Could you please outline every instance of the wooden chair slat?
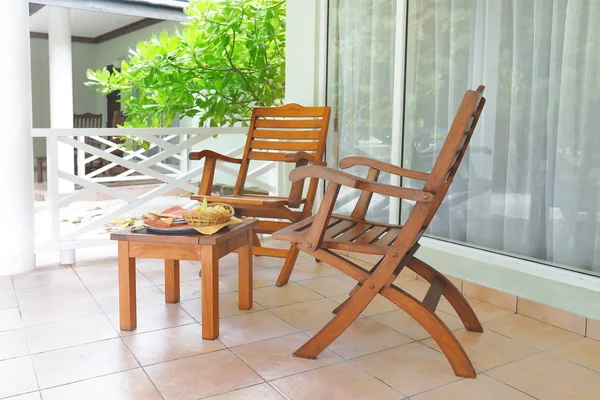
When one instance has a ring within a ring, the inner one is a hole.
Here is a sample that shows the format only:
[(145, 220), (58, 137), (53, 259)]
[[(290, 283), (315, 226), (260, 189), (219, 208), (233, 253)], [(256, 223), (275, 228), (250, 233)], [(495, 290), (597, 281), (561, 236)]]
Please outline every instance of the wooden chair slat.
[(298, 119), (294, 120), (278, 119), (256, 119), (254, 123), (256, 127), (263, 128), (282, 128), (304, 130), (307, 128), (320, 128), (323, 124), (323, 120), (315, 119)]
[[(379, 293), (408, 313), (425, 328), (438, 344), (457, 376), (475, 378), (476, 372), (466, 353), (452, 332), (434, 312), (442, 296), (449, 301), (469, 331), (483, 332), (481, 325), (465, 298), (447, 278), (415, 256), (420, 239), (440, 206), (445, 195), (463, 158), (485, 103), (482, 85), (475, 91), (467, 91), (456, 114), (440, 153), (430, 173), (412, 171), (375, 160), (370, 160), (358, 157), (349, 157), (339, 164), (343, 168), (355, 165), (364, 165), (370, 167), (366, 180), (324, 167), (304, 167), (293, 172), (290, 176), (292, 181), (308, 178), (325, 178), (328, 182), (327, 191), (317, 214), (308, 221), (301, 221), (272, 235), (276, 239), (286, 239), (296, 245), (298, 249), (327, 263), (358, 281), (347, 300), (334, 310), (335, 317), (293, 354), (299, 357), (313, 359), (335, 341), (364, 310)], [(373, 193), (407, 198), (415, 193), (377, 182), (380, 171), (421, 180), (424, 186), (419, 192), (421, 197), (414, 197), (415, 204), (404, 225), (396, 225), (377, 223), (365, 219)], [(420, 301), (392, 284), (404, 267), (409, 268), (432, 284), (424, 298)], [(342, 185), (361, 190), (360, 200), (350, 216), (332, 214), (339, 189)], [(334, 250), (384, 256), (369, 271), (362, 269), (340, 254), (335, 254)], [(287, 282), (291, 271), (287, 271), (284, 282), (281, 275), (278, 284)]]
[(260, 117), (275, 117), (279, 116), (294, 117), (318, 117), (325, 118), (329, 112), (323, 107), (318, 106), (312, 107), (307, 107), (294, 103), (290, 103), (279, 107), (258, 107), (253, 110), (253, 115)]
[(281, 139), (292, 140), (298, 140), (319, 139), (321, 135), (321, 132), (317, 130), (260, 130), (256, 129), (253, 136), (255, 138)]
[(253, 149), (280, 150), (295, 151), (315, 151), (319, 148), (319, 143), (315, 142), (303, 142), (297, 141), (293, 142), (289, 141), (272, 141), (256, 140), (252, 140), (250, 147)]

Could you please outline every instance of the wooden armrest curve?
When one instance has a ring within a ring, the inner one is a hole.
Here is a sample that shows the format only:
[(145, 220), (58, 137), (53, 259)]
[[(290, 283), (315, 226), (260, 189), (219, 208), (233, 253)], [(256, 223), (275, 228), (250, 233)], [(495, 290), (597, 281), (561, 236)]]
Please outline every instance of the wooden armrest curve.
[(315, 158), (314, 155), (308, 153), (304, 151), (300, 151), (298, 152), (289, 152), (285, 154), (284, 159), (287, 162), (297, 162), (301, 160), (306, 160), (314, 165), (326, 165), (326, 162)]
[(356, 156), (350, 156), (341, 160), (339, 164), (341, 169), (346, 169), (356, 165), (365, 166), (381, 171), (404, 177), (418, 180), (425, 181), (429, 178), (429, 174), (427, 173), (402, 168), (395, 165), (364, 157)]
[(204, 150), (197, 152), (193, 152), (189, 154), (189, 160), (200, 160), (204, 158), (215, 158), (224, 161), (232, 163), (241, 164), (242, 159), (230, 157), (210, 150)]
[(289, 177), (292, 182), (304, 179), (308, 177), (317, 178), (348, 187), (369, 192), (421, 202), (432, 202), (434, 197), (433, 193), (415, 189), (389, 185), (361, 178), (341, 171), (326, 167), (320, 166), (305, 166), (294, 169), (291, 173)]

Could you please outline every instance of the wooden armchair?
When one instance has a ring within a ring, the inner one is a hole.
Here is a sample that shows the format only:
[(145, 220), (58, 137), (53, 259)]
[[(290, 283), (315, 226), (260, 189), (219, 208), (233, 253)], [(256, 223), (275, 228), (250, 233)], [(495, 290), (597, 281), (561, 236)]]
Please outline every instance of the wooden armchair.
[[(293, 164), (297, 167), (309, 164), (322, 166), (326, 165), (323, 160), (330, 114), (330, 107), (303, 107), (297, 104), (290, 104), (279, 107), (255, 108), (252, 114), (246, 143), (242, 158), (233, 158), (208, 150), (190, 153), (189, 158), (193, 160), (205, 160), (203, 173), (198, 192), (192, 199), (201, 200), (205, 197), (211, 202), (220, 202), (232, 205), (239, 216), (243, 216), (260, 218), (259, 224), (254, 230), (254, 240), (253, 255), (285, 258), (283, 270), (292, 269), (299, 252), (295, 244), (288, 250), (276, 248), (262, 247), (256, 234), (261, 233), (271, 234), (311, 215), (318, 184), (318, 178), (311, 178), (305, 196), (303, 196), (305, 180), (298, 180), (293, 183), (288, 197), (256, 195), (244, 194), (244, 187), (252, 161), (273, 161)], [(213, 181), (217, 160), (239, 165), (239, 172), (232, 196), (212, 196)], [(282, 284), (279, 278), (277, 284)]]
[[(319, 178), (329, 181), (322, 203), (316, 215), (294, 224), (275, 233), (273, 238), (289, 241), (303, 251), (329, 264), (358, 281), (347, 300), (334, 311), (335, 315), (329, 323), (293, 354), (298, 357), (315, 358), (348, 328), (374, 298), (380, 294), (404, 310), (422, 325), (439, 345), (449, 361), (456, 375), (463, 377), (475, 378), (476, 373), (465, 351), (452, 333), (435, 312), (441, 296), (445, 297), (457, 312), (467, 330), (482, 333), (482, 327), (474, 312), (460, 292), (446, 277), (415, 256), (420, 238), (433, 218), (447, 191), (460, 164), (485, 103), (482, 86), (475, 91), (468, 91), (465, 95), (444, 144), (431, 173), (418, 172), (362, 157), (348, 157), (339, 162), (342, 169), (357, 165), (369, 166), (367, 178), (363, 179), (340, 171), (320, 166), (306, 166), (295, 169), (290, 175), (291, 182), (302, 181), (307, 178)], [(414, 201), (415, 205), (404, 226), (375, 223), (364, 219), (373, 193), (401, 198)], [(392, 283), (404, 267), (409, 268), (429, 282), (431, 285), (422, 301), (417, 299)], [(341, 185), (362, 190), (357, 204), (350, 216), (331, 214)], [(404, 188), (376, 182), (381, 171), (424, 182), (423, 189)], [(381, 260), (369, 271), (331, 250), (342, 250), (382, 256)], [(285, 283), (292, 270), (292, 266), (287, 270), (282, 271), (281, 283)]]

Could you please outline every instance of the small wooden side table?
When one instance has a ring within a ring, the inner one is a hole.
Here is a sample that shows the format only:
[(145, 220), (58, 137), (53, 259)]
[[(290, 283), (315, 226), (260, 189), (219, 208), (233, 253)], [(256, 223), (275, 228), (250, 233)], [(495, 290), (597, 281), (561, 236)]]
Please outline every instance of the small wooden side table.
[(133, 331), (137, 325), (136, 300), (136, 258), (157, 258), (165, 260), (165, 303), (177, 303), (180, 299), (180, 283), (179, 260), (194, 260), (202, 262), (202, 339), (216, 339), (219, 334), (219, 271), (218, 262), (220, 258), (238, 249), (239, 265), (239, 309), (248, 310), (252, 308), (252, 247), (253, 239), (252, 228), (259, 223), (255, 220), (244, 220), (242, 224), (228, 226), (214, 235), (188, 234), (181, 235), (167, 234), (153, 234), (143, 230), (134, 233), (128, 230), (111, 234), (111, 240), (118, 240), (120, 330)]

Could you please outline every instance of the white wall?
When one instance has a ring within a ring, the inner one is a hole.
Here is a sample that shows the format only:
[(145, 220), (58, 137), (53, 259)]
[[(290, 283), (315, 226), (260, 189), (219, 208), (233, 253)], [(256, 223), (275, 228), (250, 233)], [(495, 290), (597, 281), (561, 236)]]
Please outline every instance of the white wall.
[[(110, 64), (118, 62), (128, 57), (129, 48), (134, 48), (139, 41), (151, 38), (153, 32), (160, 33), (164, 28), (171, 33), (175, 26), (182, 27), (179, 23), (166, 21), (99, 44), (77, 43), (72, 44), (73, 64), (73, 81), (74, 113), (84, 113), (88, 112), (97, 114), (102, 113), (104, 124), (106, 123), (106, 99), (104, 95), (97, 93), (95, 87), (88, 87), (83, 84), (87, 81), (86, 72), (88, 68), (98, 69)], [(32, 119), (34, 128), (50, 128), (50, 122), (48, 39), (30, 39), (32, 72)], [(45, 155), (45, 140), (41, 138), (34, 138), (34, 156), (39, 157)]]

